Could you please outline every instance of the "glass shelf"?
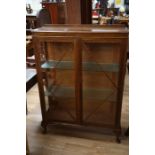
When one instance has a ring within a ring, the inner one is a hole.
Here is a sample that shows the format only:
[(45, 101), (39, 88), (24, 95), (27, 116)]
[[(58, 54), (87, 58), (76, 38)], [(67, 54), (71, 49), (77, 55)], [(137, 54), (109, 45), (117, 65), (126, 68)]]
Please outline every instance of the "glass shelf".
[(58, 69), (73, 69), (73, 62), (71, 61), (64, 61), (50, 60), (51, 61), (47, 61), (43, 64), (42, 64), (41, 68), (43, 69), (47, 69), (47, 70), (55, 68)]
[[(103, 72), (101, 71), (114, 72), (119, 72), (119, 65), (114, 63), (112, 64), (97, 63), (95, 62), (83, 62), (82, 65), (83, 66), (82, 69), (84, 71)], [(74, 65), (75, 64), (71, 61), (63, 61), (49, 60), (51, 61), (47, 61), (41, 66), (43, 70), (44, 69), (49, 70), (54, 68), (59, 69), (73, 69)]]

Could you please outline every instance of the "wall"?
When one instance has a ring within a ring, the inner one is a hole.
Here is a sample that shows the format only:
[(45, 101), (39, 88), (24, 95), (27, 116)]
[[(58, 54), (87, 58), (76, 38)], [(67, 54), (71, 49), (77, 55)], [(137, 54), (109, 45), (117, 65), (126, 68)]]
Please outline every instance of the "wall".
[(26, 4), (31, 4), (32, 9), (34, 10), (32, 11), (37, 11), (41, 9), (42, 7), (40, 2), (42, 2), (42, 0), (26, 0)]
[[(32, 9), (34, 10), (32, 11), (37, 11), (41, 9), (42, 8), (41, 4), (42, 0), (26, 0), (26, 4), (31, 4)], [(64, 2), (66, 1), (64, 0), (63, 0)]]

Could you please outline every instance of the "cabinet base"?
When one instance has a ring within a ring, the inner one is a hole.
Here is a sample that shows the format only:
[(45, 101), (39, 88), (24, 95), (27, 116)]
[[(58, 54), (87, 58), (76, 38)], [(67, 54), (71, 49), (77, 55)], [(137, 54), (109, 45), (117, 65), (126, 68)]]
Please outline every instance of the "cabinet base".
[[(65, 123), (55, 122), (56, 123), (52, 122), (54, 123), (49, 122), (51, 123), (47, 123), (44, 121), (41, 122), (41, 126), (43, 129), (43, 134), (46, 134), (47, 132), (47, 126), (49, 125), (53, 125), (56, 124), (54, 125), (59, 124), (63, 124)], [(113, 131), (116, 136), (116, 141), (119, 145), (121, 142), (121, 128), (117, 129), (114, 129)], [(86, 128), (82, 125), (72, 124), (68, 123), (70, 124), (66, 123), (65, 122), (66, 125), (77, 126), (83, 127)], [(109, 129), (112, 130), (112, 128)]]

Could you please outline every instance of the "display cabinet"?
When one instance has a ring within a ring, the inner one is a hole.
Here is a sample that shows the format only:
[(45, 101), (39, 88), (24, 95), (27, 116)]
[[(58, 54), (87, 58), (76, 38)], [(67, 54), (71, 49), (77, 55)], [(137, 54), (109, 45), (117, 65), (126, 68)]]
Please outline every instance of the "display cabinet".
[(66, 123), (74, 125), (97, 126), (110, 129), (114, 131), (118, 142), (120, 142), (121, 126), (120, 122), (121, 118), (121, 112), (124, 80), (126, 59), (126, 55), (128, 40), (128, 31), (125, 27), (121, 27), (92, 25), (47, 25), (33, 31), (34, 46), (35, 48), (36, 64), (38, 75), (38, 82), (41, 105), (42, 119), (42, 127), (46, 130), (47, 126), (55, 122)]

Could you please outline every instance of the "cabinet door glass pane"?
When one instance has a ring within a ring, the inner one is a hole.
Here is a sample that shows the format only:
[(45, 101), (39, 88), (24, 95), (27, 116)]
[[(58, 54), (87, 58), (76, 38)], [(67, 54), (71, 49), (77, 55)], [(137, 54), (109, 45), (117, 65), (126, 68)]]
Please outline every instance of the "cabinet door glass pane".
[(69, 42), (49, 42), (45, 45), (47, 45), (46, 50), (47, 50), (46, 61), (42, 64), (42, 68), (45, 72), (46, 79), (45, 82), (46, 87), (45, 88), (45, 95), (48, 96), (49, 107), (47, 115), (48, 119), (54, 121), (62, 121), (71, 122), (75, 121), (75, 92), (75, 79), (74, 74), (75, 76), (74, 69), (74, 61), (73, 44)]
[(120, 50), (118, 44), (100, 43), (85, 43), (87, 42), (83, 43), (82, 60), (82, 72), (83, 94), (83, 122), (89, 124), (107, 125), (111, 125), (114, 123), (117, 94), (118, 73), (119, 73)]

